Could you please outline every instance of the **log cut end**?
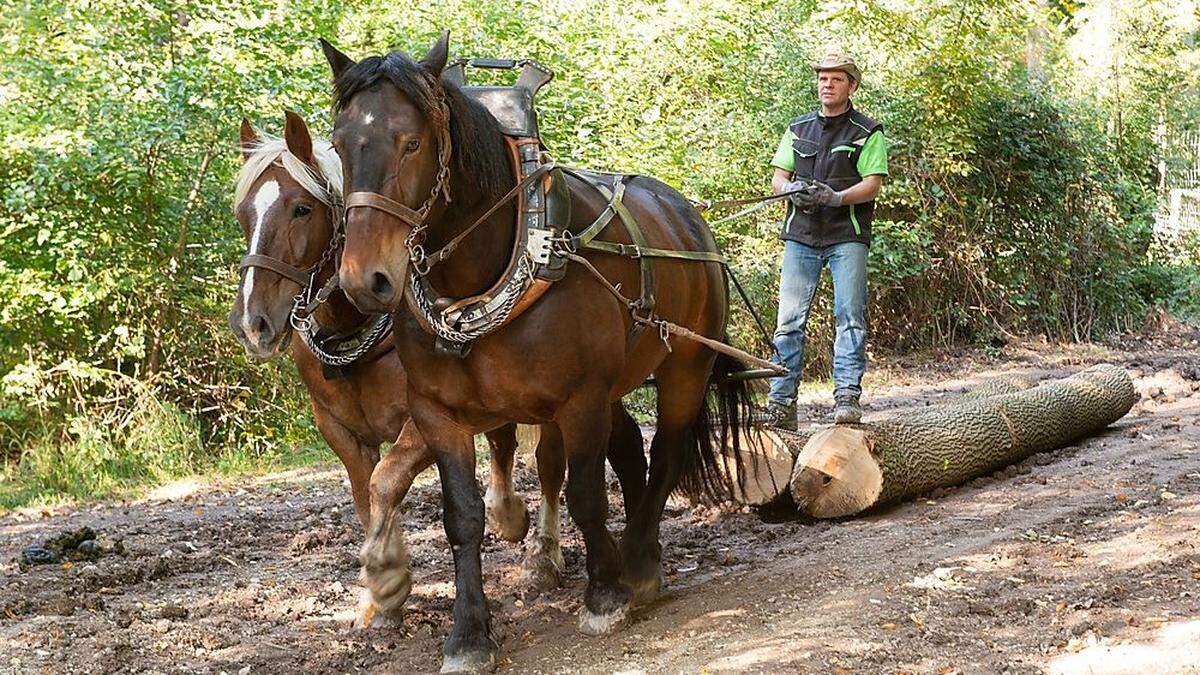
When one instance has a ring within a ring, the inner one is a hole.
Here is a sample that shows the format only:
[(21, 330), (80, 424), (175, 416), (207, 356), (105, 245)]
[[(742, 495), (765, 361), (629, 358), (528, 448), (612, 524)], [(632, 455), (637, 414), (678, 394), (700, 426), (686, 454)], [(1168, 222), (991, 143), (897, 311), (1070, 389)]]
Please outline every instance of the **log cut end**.
[(836, 426), (816, 433), (808, 441), (796, 459), (789, 488), (800, 512), (816, 518), (833, 518), (853, 515), (873, 505), (879, 497), (883, 482), (882, 470), (873, 452), (873, 443), (865, 430), (846, 426)]

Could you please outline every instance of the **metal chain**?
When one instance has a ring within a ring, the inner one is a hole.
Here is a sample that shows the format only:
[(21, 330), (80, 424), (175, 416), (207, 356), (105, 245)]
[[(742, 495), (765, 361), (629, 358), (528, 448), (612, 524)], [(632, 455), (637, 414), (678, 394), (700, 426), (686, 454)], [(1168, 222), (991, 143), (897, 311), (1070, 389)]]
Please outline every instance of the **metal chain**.
[[(509, 292), (503, 304), (490, 313), (488, 321), (468, 330), (458, 330), (446, 322), (440, 313), (433, 310), (434, 300), (428, 296), (420, 282), (420, 278), (414, 270), (410, 275), (410, 286), (413, 298), (425, 321), (439, 337), (452, 342), (463, 343), (472, 341), (487, 334), (505, 322), (521, 296), (522, 292)], [(513, 282), (507, 287), (523, 290), (531, 278), (531, 263), (529, 255), (525, 253), (519, 260), (517, 268), (512, 278)]]
[(439, 130), (438, 137), (438, 157), (439, 167), (434, 186), (425, 202), (415, 212), (420, 218), (420, 222), (412, 228), (406, 237), (404, 244), (408, 252), (410, 265), (420, 277), (429, 274), (430, 266), (423, 245), (428, 225), (426, 219), (437, 199), (444, 196), (446, 203), (452, 202), (449, 188), (451, 147), (451, 140), (448, 127), (450, 112), (443, 96), (439, 103), (442, 119), (446, 127)]
[(311, 327), (311, 321), (307, 329), (297, 331), (300, 335), (302, 340), (319, 361), (327, 365), (340, 367), (352, 364), (360, 359), (379, 343), (383, 337), (391, 331), (392, 321), (390, 314), (381, 314), (367, 331), (357, 346), (345, 354), (334, 354), (324, 350)]

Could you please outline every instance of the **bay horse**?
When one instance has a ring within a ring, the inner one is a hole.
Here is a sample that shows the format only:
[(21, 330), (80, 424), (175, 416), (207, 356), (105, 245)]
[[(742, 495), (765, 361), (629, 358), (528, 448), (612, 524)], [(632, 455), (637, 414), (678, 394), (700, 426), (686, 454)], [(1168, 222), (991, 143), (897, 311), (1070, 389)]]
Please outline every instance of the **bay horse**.
[[(453, 628), (443, 647), (443, 673), (493, 668), (498, 647), (490, 635), (490, 614), (483, 590), (480, 551), (485, 516), (475, 479), (472, 436), (512, 422), (542, 425), (541, 444), (566, 460), (568, 510), (585, 540), (588, 580), (578, 627), (587, 634), (605, 634), (624, 624), (630, 607), (653, 598), (661, 588), (660, 522), (668, 495), (680, 485), (691, 495), (720, 493), (727, 484), (716, 449), (735, 434), (748, 400), (745, 384), (724, 377), (736, 363), (694, 342), (666, 342), (656, 329), (631, 335), (633, 320), (627, 306), (579, 264), (569, 264), (565, 276), (514, 321), (475, 341), (465, 355), (440, 350), (411, 310), (410, 247), (415, 218), (420, 217), (427, 251), (439, 250), (464, 232), (453, 253), (425, 276), (446, 302), (479, 294), (504, 274), (514, 247), (515, 206), (501, 199), (517, 182), (498, 120), (442, 73), (448, 60), (448, 33), (444, 33), (419, 62), (398, 51), (356, 62), (322, 39), (321, 44), (333, 72), (336, 120), (331, 142), (343, 160), (345, 194), (366, 193), (387, 208), (353, 208), (348, 212), (339, 277), (349, 298), (363, 312), (393, 312), (395, 345), (406, 371), (410, 422), (404, 426), (398, 445), (424, 440), (435, 454), (443, 491), (443, 521), (454, 556), (456, 583)], [(719, 265), (663, 258), (654, 262), (658, 315), (710, 338), (725, 339), (729, 308), (725, 275)], [(640, 225), (650, 246), (661, 249), (717, 252), (709, 225), (679, 192), (652, 178), (635, 175), (625, 180), (624, 205)], [(651, 446), (648, 478), (640, 433), (619, 401), (652, 374), (657, 386), (657, 428)], [(568, 176), (572, 231), (577, 232), (593, 221), (609, 203), (578, 173)], [(586, 258), (612, 285), (635, 290), (642, 282), (637, 259), (586, 251)], [(619, 546), (607, 528), (607, 500), (603, 463), (606, 454), (622, 480), (627, 524)], [(631, 244), (628, 234), (612, 224), (601, 234), (608, 240)]]
[[(249, 245), (245, 264), (229, 318), (230, 327), (249, 355), (263, 361), (288, 350), (310, 395), (316, 427), (347, 470), (356, 514), (368, 534), (363, 549), (363, 580), (367, 590), (357, 622), (364, 624), (392, 619), (411, 589), (408, 559), (399, 507), (415, 476), (434, 463), (434, 455), (418, 437), (380, 458), (379, 445), (395, 441), (409, 416), (404, 368), (389, 341), (376, 346), (338, 376), (328, 377), (307, 342), (293, 339), (292, 316), (294, 299), (310, 281), (305, 271), (316, 269), (310, 283), (323, 284), (336, 269), (323, 255), (336, 248), (337, 214), (342, 188), (341, 161), (327, 141), (314, 140), (300, 115), (287, 111), (283, 139), (257, 133), (246, 119), (239, 128), (243, 164), (235, 181), (234, 210)], [(523, 500), (513, 491), (512, 472), (516, 442), (513, 425), (489, 430), (487, 437), (492, 450), (491, 476), (487, 497), (489, 524), (500, 538), (515, 542), (524, 539), (530, 522)], [(526, 562), (534, 583), (541, 588), (558, 585), (563, 566), (558, 531), (561, 478), (546, 480), (534, 549)], [(315, 309), (312, 319), (336, 334), (354, 331), (369, 321), (337, 290)]]

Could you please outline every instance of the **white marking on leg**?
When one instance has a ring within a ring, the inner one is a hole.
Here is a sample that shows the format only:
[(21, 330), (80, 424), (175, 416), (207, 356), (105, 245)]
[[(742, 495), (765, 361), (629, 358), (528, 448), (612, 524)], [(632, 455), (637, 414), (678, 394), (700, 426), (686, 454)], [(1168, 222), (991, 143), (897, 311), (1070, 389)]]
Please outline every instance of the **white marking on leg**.
[(549, 500), (544, 497), (539, 511), (538, 524), (538, 534), (539, 538), (549, 539), (557, 544), (560, 537), (560, 522), (559, 505), (558, 500)]
[[(279, 197), (280, 193), (279, 184), (274, 180), (270, 180), (261, 185), (253, 197), (252, 206), (254, 214), (255, 222), (251, 235), (251, 239), (247, 255), (257, 254), (261, 241), (262, 225), (266, 215)], [(246, 272), (246, 276), (242, 288), (243, 316), (243, 327), (247, 329), (250, 327), (250, 319), (247, 309), (249, 300), (252, 293), (256, 268), (251, 266)]]
[(560, 504), (558, 499), (548, 499), (544, 496), (539, 510), (537, 542), (542, 554), (547, 557), (557, 570), (561, 573), (565, 568), (560, 545)]

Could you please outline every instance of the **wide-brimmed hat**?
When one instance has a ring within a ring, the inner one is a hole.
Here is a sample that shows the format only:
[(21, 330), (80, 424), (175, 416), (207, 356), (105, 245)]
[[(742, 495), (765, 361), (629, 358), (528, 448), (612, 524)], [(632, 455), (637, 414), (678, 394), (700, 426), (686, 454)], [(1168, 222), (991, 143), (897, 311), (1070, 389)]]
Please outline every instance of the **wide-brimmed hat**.
[(856, 82), (861, 82), (861, 74), (858, 67), (850, 56), (840, 51), (830, 51), (822, 57), (822, 59), (812, 65), (814, 72), (830, 70), (835, 70), (844, 72)]

